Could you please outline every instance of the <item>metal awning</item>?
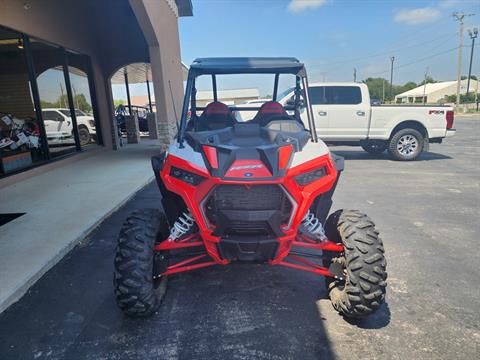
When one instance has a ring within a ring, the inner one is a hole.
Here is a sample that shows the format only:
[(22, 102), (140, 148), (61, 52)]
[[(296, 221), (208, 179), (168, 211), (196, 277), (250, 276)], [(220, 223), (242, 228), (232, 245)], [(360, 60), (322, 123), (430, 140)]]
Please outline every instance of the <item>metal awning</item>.
[[(125, 84), (124, 76), (126, 70), (128, 79), (129, 84), (140, 83), (145, 83), (147, 80), (152, 83), (152, 74), (151, 67), (150, 63), (135, 63), (126, 66), (120, 69), (112, 76), (111, 81), (112, 84)], [(184, 82), (187, 78), (188, 72), (188, 68), (182, 61), (182, 73)]]

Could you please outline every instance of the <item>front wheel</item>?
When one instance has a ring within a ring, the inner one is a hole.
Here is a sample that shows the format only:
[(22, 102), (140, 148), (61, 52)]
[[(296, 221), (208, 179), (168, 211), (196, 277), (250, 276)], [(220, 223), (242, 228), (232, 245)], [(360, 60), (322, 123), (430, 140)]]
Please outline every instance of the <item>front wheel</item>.
[(81, 146), (85, 146), (89, 144), (91, 141), (92, 137), (89, 131), (86, 127), (83, 126), (78, 128), (78, 132), (80, 143)]
[(366, 316), (376, 311), (385, 300), (387, 275), (383, 244), (379, 237), (374, 224), (368, 216), (356, 210), (339, 210), (329, 216), (326, 222), (325, 230), (328, 238), (332, 241), (342, 243), (345, 249), (343, 254), (327, 251), (324, 255), (324, 266), (328, 267), (336, 263), (340, 264), (343, 269), (343, 280), (328, 278), (326, 280), (330, 299), (334, 308), (342, 315), (353, 318)]
[(163, 257), (155, 253), (154, 248), (156, 243), (164, 239), (168, 231), (168, 224), (165, 214), (157, 209), (141, 209), (133, 212), (124, 223), (120, 232), (114, 263), (114, 285), (117, 304), (126, 315), (134, 317), (143, 317), (151, 315), (159, 306), (161, 297), (157, 290), (154, 274), (158, 267), (158, 261), (164, 261)]
[(390, 140), (388, 149), (390, 154), (395, 160), (406, 161), (411, 161), (416, 159), (420, 155), (423, 150), (424, 142), (424, 137), (419, 131), (409, 128), (398, 130)]

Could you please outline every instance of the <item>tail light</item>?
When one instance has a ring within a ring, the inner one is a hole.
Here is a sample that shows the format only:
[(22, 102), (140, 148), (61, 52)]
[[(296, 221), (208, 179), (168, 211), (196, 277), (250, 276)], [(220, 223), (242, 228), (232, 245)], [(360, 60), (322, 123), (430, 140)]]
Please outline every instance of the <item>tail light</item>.
[(452, 111), (447, 111), (446, 114), (446, 129), (451, 129), (453, 128), (454, 118), (454, 112)]

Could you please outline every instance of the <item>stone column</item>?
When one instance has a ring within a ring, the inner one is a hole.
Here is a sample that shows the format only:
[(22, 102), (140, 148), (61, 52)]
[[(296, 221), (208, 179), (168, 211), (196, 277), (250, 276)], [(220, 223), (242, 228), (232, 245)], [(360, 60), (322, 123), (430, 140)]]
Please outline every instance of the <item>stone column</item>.
[(177, 132), (177, 120), (180, 120), (183, 97), (183, 88), (182, 69), (178, 28), (178, 11), (174, 1), (166, 0), (129, 0), (149, 47), (149, 51), (152, 73), (159, 138), (164, 148), (170, 144)]

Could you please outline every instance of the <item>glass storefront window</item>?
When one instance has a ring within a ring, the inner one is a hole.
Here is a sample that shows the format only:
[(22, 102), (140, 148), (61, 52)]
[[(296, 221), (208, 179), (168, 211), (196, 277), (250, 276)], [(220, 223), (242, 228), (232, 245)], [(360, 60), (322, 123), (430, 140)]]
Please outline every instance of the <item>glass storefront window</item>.
[(30, 46), (35, 67), (35, 73), (37, 77), (37, 83), (42, 111), (42, 116), (47, 138), (50, 155), (53, 158), (77, 150), (74, 129), (74, 119), (68, 114), (70, 110), (68, 100), (66, 84), (63, 68), (65, 61), (65, 53), (62, 49), (40, 41), (31, 38)]
[(0, 28), (0, 176), (11, 174), (48, 159), (45, 144), (46, 139), (42, 138), (41, 124), (36, 116), (35, 102), (33, 100), (23, 38), (20, 34)]
[(68, 69), (72, 91), (73, 100), (74, 104), (79, 135), (80, 143), (82, 147), (91, 146), (97, 144), (99, 141), (99, 137), (97, 133), (97, 129), (95, 115), (93, 109), (92, 98), (90, 92), (90, 87), (88, 75), (88, 58), (82, 55), (69, 52), (67, 52), (68, 62)]
[(63, 48), (2, 27), (0, 27), (0, 177), (14, 173), (24, 169), (76, 151), (103, 144), (96, 114), (94, 84), (90, 75), (90, 63), (88, 57)]

